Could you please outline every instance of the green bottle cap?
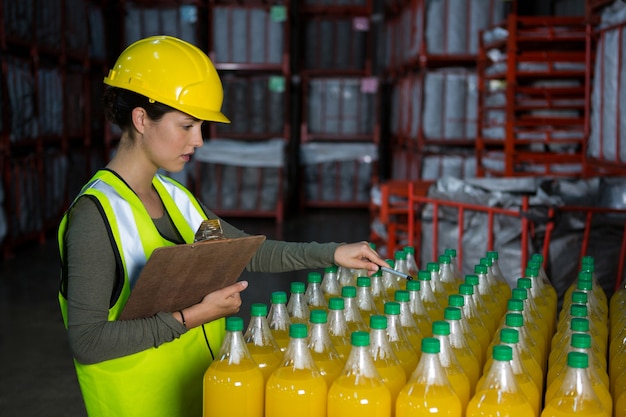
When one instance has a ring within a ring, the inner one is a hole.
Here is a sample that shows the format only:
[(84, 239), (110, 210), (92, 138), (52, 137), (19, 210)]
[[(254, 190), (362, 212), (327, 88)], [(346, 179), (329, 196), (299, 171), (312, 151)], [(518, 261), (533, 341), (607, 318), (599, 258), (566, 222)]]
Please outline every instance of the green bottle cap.
[(415, 253), (415, 248), (411, 246), (405, 246), (403, 249), (405, 253), (414, 255)]
[(465, 283), (471, 285), (475, 286), (479, 284), (479, 276), (474, 274), (470, 274), (465, 276)]
[(371, 249), (376, 250), (376, 246), (377, 247), (375, 243), (371, 242), (368, 242), (368, 246), (369, 245)]
[(318, 272), (309, 272), (307, 276), (307, 279), (308, 283), (321, 283), (322, 279), (322, 277), (320, 273)]
[(352, 286), (343, 286), (342, 289), (341, 295), (345, 298), (352, 298), (356, 297), (356, 287)]
[(371, 275), (371, 277), (381, 277), (382, 275), (382, 270), (378, 269), (380, 270), (378, 270)]
[(430, 262), (428, 263), (427, 264), (427, 270), (430, 272), (439, 272), (439, 264), (435, 262)]
[(522, 301), (522, 302), (528, 298), (528, 291), (526, 288), (518, 287), (511, 290), (512, 298), (518, 300)]
[(226, 331), (235, 332), (244, 330), (243, 329), (244, 323), (242, 318), (240, 317), (236, 317), (232, 316), (234, 317), (227, 317), (226, 320)]
[(540, 270), (541, 266), (541, 262), (537, 260), (529, 260), (527, 264), (527, 268), (534, 269), (538, 270), (537, 271), (537, 272)]
[(387, 317), (382, 315), (371, 315), (370, 318), (370, 328), (373, 329), (386, 329), (387, 327)]
[(532, 288), (532, 280), (529, 278), (518, 278), (517, 281), (517, 285), (519, 288), (523, 288), (528, 289)]
[(571, 339), (571, 346), (575, 348), (583, 349), (587, 349), (591, 347), (591, 336), (587, 333), (573, 333)]
[(586, 305), (582, 304), (572, 304), (570, 307), (570, 316), (573, 317), (579, 317), (586, 318), (588, 314), (588, 310)]
[(394, 256), (395, 260), (406, 260), (406, 252), (403, 251), (405, 250), (399, 250), (395, 252)]
[(543, 263), (544, 258), (543, 255), (539, 254), (540, 253), (536, 253), (531, 256), (532, 261), (533, 260), (536, 260), (540, 262), (541, 263)]
[(338, 271), (338, 267), (336, 265), (333, 265), (326, 267), (324, 270), (325, 273), (336, 273)]
[(487, 274), (487, 266), (483, 265), (475, 265), (474, 269), (474, 273), (477, 274)]
[(362, 347), (367, 346), (369, 346), (370, 342), (370, 336), (368, 332), (360, 331), (356, 331), (351, 334), (351, 342), (352, 346)]
[(570, 324), (570, 330), (573, 332), (589, 332), (590, 327), (589, 326), (589, 320), (585, 318), (575, 317), (571, 319)]
[(386, 302), (384, 305), (384, 314), (389, 315), (399, 315), (400, 313), (400, 304), (397, 302)]
[(593, 287), (593, 282), (590, 280), (578, 280), (577, 283), (576, 289), (584, 291), (591, 291)]
[(586, 265), (593, 265), (595, 264), (594, 259), (592, 256), (583, 256), (582, 261), (581, 259), (581, 264)]
[(267, 316), (268, 312), (268, 310), (266, 304), (260, 303), (255, 303), (251, 305), (251, 311), (250, 315), (254, 317), (265, 316)]
[(535, 268), (533, 268), (527, 267), (525, 271), (525, 276), (529, 278), (537, 278), (539, 275), (539, 270)]
[(389, 266), (392, 269), (394, 269), (395, 265), (395, 260), (393, 259), (386, 259), (385, 261)]
[(439, 339), (431, 337), (426, 337), (422, 339), (421, 344), (421, 351), (424, 353), (429, 353), (438, 354), (440, 351), (440, 343)]
[(506, 326), (513, 327), (522, 327), (524, 323), (523, 316), (522, 314), (516, 313), (507, 313), (506, 315), (505, 322)]
[(462, 319), (461, 318), (461, 309), (457, 307), (445, 307), (444, 312), (444, 319), (453, 321)]
[(450, 335), (450, 325), (447, 321), (439, 320), (433, 322), (432, 329), (433, 335), (441, 335), (445, 336)]
[(512, 349), (510, 346), (504, 345), (495, 345), (493, 348), (492, 356), (494, 360), (499, 361), (511, 361), (512, 359)]
[(367, 276), (358, 276), (357, 279), (356, 285), (359, 287), (370, 287), (371, 285), (371, 278)]
[(486, 252), (486, 257), (492, 259), (492, 261), (494, 260), (498, 260), (499, 256), (499, 253), (496, 251), (490, 251)]
[(294, 323), (290, 325), (289, 330), (289, 337), (298, 339), (305, 338), (307, 337), (307, 333), (308, 333), (306, 324), (301, 323)]
[(438, 262), (441, 264), (449, 264), (451, 263), (451, 259), (449, 255), (440, 255), (438, 258)]
[(345, 306), (344, 299), (339, 297), (331, 297), (329, 300), (329, 310), (344, 310)]
[(406, 289), (409, 291), (420, 291), (421, 287), (420, 281), (416, 280), (406, 281)]
[(588, 302), (588, 298), (587, 293), (579, 291), (574, 291), (572, 294), (572, 303), (577, 304), (585, 304)]
[(274, 304), (285, 304), (287, 301), (287, 296), (286, 292), (282, 291), (271, 292), (271, 303)]
[(408, 291), (404, 290), (396, 290), (395, 295), (395, 301), (398, 302), (406, 302), (410, 301), (410, 295)]
[(518, 343), (519, 341), (519, 331), (515, 329), (509, 328), (503, 328), (500, 332), (500, 339), (501, 343), (512, 344)]
[(327, 322), (327, 313), (325, 310), (317, 309), (315, 310), (311, 310), (310, 313), (310, 322), (313, 323), (318, 324), (322, 324)]
[(581, 266), (581, 271), (584, 271), (592, 273), (595, 271), (595, 267), (593, 263), (582, 263)]
[(290, 287), (291, 294), (292, 293), (305, 293), (305, 284), (302, 282), (295, 281), (297, 282), (291, 282)]
[(421, 281), (429, 281), (431, 280), (431, 276), (429, 271), (419, 270), (421, 271), (418, 271), (417, 279)]
[(473, 285), (465, 283), (466, 284), (463, 284), (459, 285), (459, 293), (463, 295), (473, 295), (474, 293)]
[(463, 307), (465, 304), (465, 300), (463, 296), (459, 294), (450, 294), (448, 298), (448, 304), (453, 307)]
[(523, 301), (521, 299), (513, 298), (512, 298), (507, 301), (507, 310), (510, 311), (518, 312), (523, 311), (524, 307)]
[(588, 368), (588, 354), (580, 352), (569, 352), (567, 356), (567, 366), (571, 368)]
[(492, 266), (493, 264), (492, 260), (489, 258), (481, 258), (480, 261), (480, 265), (486, 266), (488, 268)]

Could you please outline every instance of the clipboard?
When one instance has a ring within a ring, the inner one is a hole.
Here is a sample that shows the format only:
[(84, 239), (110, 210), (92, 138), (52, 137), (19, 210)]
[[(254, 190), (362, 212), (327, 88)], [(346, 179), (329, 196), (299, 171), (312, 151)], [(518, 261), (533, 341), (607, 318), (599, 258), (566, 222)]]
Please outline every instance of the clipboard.
[(161, 311), (172, 312), (188, 307), (199, 302), (207, 294), (236, 282), (253, 255), (266, 238), (263, 234), (238, 238), (211, 240), (207, 241), (163, 247), (155, 249), (143, 268), (120, 316), (121, 320), (134, 319), (150, 317)]

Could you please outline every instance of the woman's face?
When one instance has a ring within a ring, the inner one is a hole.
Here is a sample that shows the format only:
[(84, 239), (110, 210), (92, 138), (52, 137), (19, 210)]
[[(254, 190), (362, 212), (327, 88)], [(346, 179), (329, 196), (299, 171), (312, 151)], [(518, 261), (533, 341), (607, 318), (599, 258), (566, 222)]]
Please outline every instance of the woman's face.
[(172, 172), (177, 172), (181, 171), (190, 159), (196, 148), (201, 146), (203, 142), (201, 128), (203, 122), (179, 111), (167, 112), (160, 121), (153, 121), (146, 117), (145, 128), (143, 134), (143, 139), (142, 143), (144, 147), (148, 158), (157, 168), (162, 168), (167, 171)]

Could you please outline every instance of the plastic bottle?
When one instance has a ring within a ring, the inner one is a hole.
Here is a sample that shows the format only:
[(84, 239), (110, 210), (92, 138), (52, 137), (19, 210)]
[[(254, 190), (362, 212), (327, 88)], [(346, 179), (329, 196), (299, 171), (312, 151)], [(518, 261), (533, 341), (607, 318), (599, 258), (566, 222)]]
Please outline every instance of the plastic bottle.
[(601, 402), (591, 385), (586, 370), (588, 367), (588, 358), (587, 354), (578, 352), (570, 352), (568, 355), (567, 364), (568, 368), (558, 388), (551, 399), (546, 398), (545, 405), (541, 417), (564, 417), (573, 416), (596, 417), (611, 417), (611, 412), (603, 407)]
[(530, 296), (533, 300), (544, 316), (544, 320), (549, 326), (549, 334), (553, 333), (555, 329), (557, 314), (557, 298), (552, 295), (556, 293), (552, 286), (542, 286), (541, 271), (539, 261), (530, 261), (525, 271), (525, 278), (529, 278), (532, 283)]
[[(393, 300), (395, 291), (401, 289), (399, 284), (398, 277), (392, 274), (382, 271), (382, 282), (385, 289), (387, 293), (387, 299)], [(395, 260), (391, 259), (385, 259), (386, 262), (391, 269), (395, 269)]]
[(432, 320), (428, 314), (422, 302), (420, 294), (421, 283), (417, 280), (407, 281), (406, 291), (409, 293), (409, 309), (420, 332), (425, 337), (429, 337), (432, 333)]
[(338, 269), (338, 278), (340, 287), (347, 286), (354, 286), (356, 283), (356, 278), (357, 274), (353, 269), (349, 268), (341, 267), (341, 265)]
[(342, 289), (342, 297), (344, 301), (344, 316), (349, 329), (350, 334), (355, 331), (366, 331), (368, 327), (359, 310), (356, 297), (356, 287), (352, 286), (344, 286)]
[(272, 372), (280, 365), (283, 355), (270, 329), (267, 319), (268, 310), (266, 305), (261, 303), (255, 303), (251, 305), (249, 324), (244, 334), (244, 340), (252, 357), (263, 374), (265, 382), (267, 381)]
[[(410, 273), (407, 262), (406, 257), (406, 252), (403, 250), (397, 250), (394, 255), (394, 263), (395, 261), (394, 269), (406, 275), (410, 275)], [(398, 289), (406, 289), (406, 283), (407, 279), (396, 276), (395, 278), (398, 284)]]
[(418, 264), (415, 255), (415, 248), (411, 246), (405, 246), (403, 249), (406, 255), (406, 260), (408, 272), (415, 280), (419, 269)]
[(376, 306), (371, 290), (371, 279), (367, 276), (357, 277), (356, 296), (356, 301), (358, 309), (365, 323), (369, 323), (369, 317), (380, 313)]
[(344, 310), (344, 299), (340, 297), (333, 297), (329, 299), (328, 322), (328, 329), (329, 335), (334, 346), (344, 363), (345, 363), (351, 349), (350, 336), (350, 331), (345, 319)]
[[(482, 366), (485, 362), (485, 350), (489, 343), (489, 339), (485, 339), (483, 348), (482, 342), (473, 331), (467, 319), (463, 310), (465, 301), (463, 296), (459, 294), (452, 294), (449, 297), (448, 307), (452, 308), (456, 308), (460, 310), (460, 316), (459, 323), (473, 353), (477, 358)], [(485, 330), (484, 334), (486, 338), (488, 335)], [(444, 320), (445, 318), (445, 311), (444, 313)]]
[(531, 333), (534, 340), (538, 343), (541, 350), (542, 357), (547, 357), (548, 352), (551, 341), (551, 336), (549, 333), (549, 326), (544, 318), (534, 305), (531, 299), (528, 298), (528, 289), (519, 287), (512, 290), (512, 297), (507, 304), (508, 308), (507, 313), (518, 313), (523, 315), (526, 329)]
[[(505, 316), (505, 321), (504, 325), (500, 330), (507, 328), (511, 328), (517, 330), (519, 334), (520, 347), (524, 350), (529, 352), (541, 369), (543, 375), (545, 374), (545, 370), (547, 363), (547, 358), (543, 358), (541, 348), (532, 335), (525, 326), (523, 315), (518, 313), (507, 313)], [(494, 337), (494, 341), (490, 347), (498, 343)]]
[[(481, 343), (482, 349), (483, 352), (487, 352), (487, 349), (492, 339), (492, 335), (489, 329), (482, 319), (474, 302), (473, 294), (474, 292), (472, 284), (461, 284), (459, 287), (459, 294), (463, 299), (463, 316), (470, 327), (473, 335), (474, 333)], [(450, 300), (453, 296), (449, 296), (449, 300), (450, 304), (453, 305)]]
[(391, 417), (391, 395), (384, 383), (374, 364), (369, 350), (370, 338), (368, 332), (354, 332), (351, 336), (352, 349), (340, 376), (335, 379), (328, 392), (328, 410), (327, 417), (344, 417), (348, 416), (371, 417)]
[[(571, 321), (576, 318), (580, 318), (587, 319), (589, 324), (589, 331), (593, 339), (594, 343), (598, 346), (598, 350), (602, 352), (607, 352), (608, 342), (608, 336), (601, 331), (597, 325), (593, 321), (589, 319), (587, 306), (583, 304), (570, 304), (569, 315), (564, 315), (562, 320), (560, 320), (557, 326), (557, 330), (552, 340), (551, 347), (555, 350), (559, 346), (568, 346), (571, 329)], [(606, 353), (602, 355), (605, 357)]]
[[(468, 274), (465, 278), (465, 283), (473, 285), (474, 291), (473, 297), (478, 309), (478, 312), (482, 314), (483, 322), (490, 327), (490, 333), (493, 334), (496, 329), (501, 316), (503, 313), (496, 299), (490, 291), (489, 286), (485, 285), (486, 279), (485, 273), (481, 274)], [(483, 265), (476, 265), (474, 269), (486, 273), (486, 267)]]
[(243, 319), (239, 317), (227, 317), (226, 322), (226, 334), (217, 358), (210, 364), (204, 375), (203, 384), (203, 416), (263, 417), (265, 380), (262, 373), (255, 363), (246, 346), (243, 336)]
[(418, 273), (418, 279), (420, 283), (420, 289), (419, 293), (423, 304), (432, 322), (443, 319), (443, 308), (445, 307), (440, 304), (438, 299), (434, 293), (430, 282), (431, 280), (431, 274), (429, 271), (421, 270)]
[(449, 306), (444, 309), (444, 320), (450, 324), (450, 341), (454, 349), (461, 349), (474, 358), (478, 369), (478, 375), (482, 374), (483, 357), (480, 342), (474, 337), (472, 338), (468, 337), (468, 334), (464, 328), (462, 320), (462, 308)]
[(520, 417), (536, 416), (535, 410), (519, 386), (511, 367), (512, 351), (511, 346), (497, 345), (493, 348), (491, 365), (482, 382), (478, 387), (467, 408), (466, 417), (497, 416)]
[(393, 301), (388, 297), (387, 291), (383, 283), (382, 278), (382, 271), (378, 270), (370, 276), (370, 290), (376, 306), (377, 311), (381, 312), (384, 311), (384, 304), (389, 301)]
[(430, 274), (430, 282), (433, 293), (435, 296), (439, 305), (442, 309), (445, 307), (449, 293), (448, 294), (448, 289), (455, 290), (455, 287), (446, 288), (441, 280), (439, 263), (435, 262), (427, 262), (427, 269)]
[(473, 395), (477, 383), (479, 378), (482, 374), (482, 369), (481, 364), (472, 351), (467, 340), (465, 335), (462, 330), (460, 323), (461, 312), (459, 308), (446, 307), (444, 314), (444, 320), (448, 323), (449, 333), (448, 339), (451, 348), (459, 363), (470, 381), (470, 395)]
[(387, 335), (390, 343), (405, 372), (406, 377), (408, 379), (415, 368), (419, 359), (418, 354), (411, 345), (401, 324), (400, 319), (400, 304), (396, 302), (389, 302), (385, 304), (384, 313), (387, 318)]
[(497, 303), (500, 307), (502, 314), (506, 307), (506, 302), (508, 298), (505, 298), (506, 296), (502, 289), (498, 284), (495, 277), (492, 272), (493, 263), (490, 258), (485, 257), (480, 259), (480, 265), (485, 266), (486, 270), (485, 276), (489, 290), (493, 295)]
[(339, 354), (331, 340), (328, 328), (327, 313), (325, 310), (312, 310), (310, 313), (310, 330), (307, 345), (314, 361), (319, 371), (326, 381), (328, 387), (340, 373), (344, 365), (344, 361)]
[[(553, 337), (553, 347), (548, 358), (548, 363), (555, 363), (560, 355), (563, 354), (571, 340), (572, 336), (577, 333), (590, 334), (591, 336), (591, 346), (590, 348), (593, 356), (601, 363), (607, 363), (605, 350), (601, 349), (590, 332), (590, 323), (588, 319), (583, 317), (574, 317), (569, 320), (569, 327)], [(616, 360), (609, 363), (609, 379), (611, 384), (611, 369), (610, 367), (616, 365)]]
[(291, 320), (287, 311), (287, 294), (283, 291), (276, 291), (271, 293), (271, 304), (267, 318), (270, 329), (276, 341), (282, 352), (285, 351), (289, 341), (289, 327), (291, 324)]
[(581, 271), (591, 272), (591, 276), (592, 286), (600, 303), (605, 306), (608, 306), (608, 300), (606, 294), (603, 289), (598, 280), (595, 271), (595, 263), (593, 257), (589, 256), (584, 256), (581, 261)]
[(300, 323), (307, 324), (310, 313), (305, 297), (306, 286), (303, 282), (295, 281), (290, 283), (290, 296), (287, 305), (287, 311), (292, 323)]
[(477, 383), (478, 374), (473, 374), (471, 378), (476, 378), (473, 382), (470, 378), (463, 367), (459, 362), (457, 357), (450, 344), (449, 338), (450, 332), (449, 322), (444, 321), (437, 321), (433, 323), (433, 337), (440, 341), (440, 346), (439, 359), (453, 388), (460, 398), (463, 409), (466, 408), (473, 392), (472, 383)]
[(460, 265), (458, 264), (457, 253), (456, 249), (450, 248), (444, 250), (444, 254), (450, 257), (451, 261), (451, 265), (457, 284), (458, 285), (462, 284), (464, 280), (463, 281), (463, 276)]
[(410, 417), (433, 416), (460, 417), (465, 414), (461, 401), (447, 377), (445, 370), (442, 366), (439, 359), (440, 343), (437, 338), (423, 338), (421, 346), (421, 358), (408, 383), (403, 387), (398, 396), (396, 408), (396, 417)]
[[(529, 267), (536, 267), (538, 270), (538, 277), (537, 281), (539, 292), (549, 299), (556, 308), (558, 297), (556, 291), (552, 285), (543, 265), (544, 261), (544, 257), (540, 254), (536, 253), (531, 256), (531, 260), (528, 264)], [(534, 262), (532, 265), (530, 262)]]
[(486, 257), (491, 260), (492, 264), (491, 269), (492, 274), (495, 279), (497, 284), (504, 295), (507, 301), (511, 296), (511, 287), (504, 276), (501, 269), (499, 265), (499, 251), (486, 251)]
[(444, 299), (440, 303), (444, 306), (447, 302), (447, 297), (451, 294), (456, 293), (459, 284), (458, 283), (451, 263), (451, 259), (449, 255), (440, 255), (438, 259), (439, 263), (439, 278), (444, 290), (446, 295)]
[(546, 302), (545, 302), (547, 298), (536, 292), (532, 279), (523, 277), (517, 279), (517, 288), (526, 290), (526, 298), (523, 299), (525, 308), (534, 318), (535, 325), (540, 328), (544, 339), (550, 339), (556, 323), (556, 314)]
[(614, 398), (614, 408), (615, 412), (614, 417), (626, 417), (626, 372), (623, 371), (617, 378), (617, 381), (621, 382), (621, 390), (616, 391)]
[[(588, 358), (587, 376), (589, 381), (605, 410), (612, 411), (612, 398), (609, 391), (608, 378), (604, 370), (598, 371), (592, 362), (591, 347), (591, 335), (583, 333), (573, 333), (571, 339), (570, 348), (565, 351), (563, 357), (567, 358), (570, 352), (577, 352), (586, 354)], [(546, 382), (547, 389), (545, 396), (546, 404), (553, 398), (562, 382), (562, 379), (567, 372), (567, 360), (561, 363), (557, 359), (556, 363), (551, 364), (548, 370)], [(606, 376), (606, 380), (601, 377), (599, 372), (604, 372)]]
[(294, 415), (294, 410), (298, 410), (296, 414), (305, 416), (326, 417), (327, 386), (324, 378), (318, 370), (307, 346), (307, 325), (300, 323), (295, 323), (290, 326), (289, 334), (290, 340), (281, 365), (272, 374), (266, 384), (265, 397), (265, 417), (290, 417)]
[(341, 297), (341, 288), (337, 274), (338, 268), (335, 264), (325, 268), (324, 273), (322, 280), (321, 287), (328, 304), (329, 299), (333, 297)]
[(374, 315), (370, 317), (370, 350), (374, 364), (384, 383), (391, 395), (391, 406), (392, 410), (391, 414), (395, 415), (395, 404), (398, 394), (408, 380), (404, 369), (395, 354), (389, 342), (387, 334), (387, 317), (383, 315)]
[[(408, 291), (404, 290), (398, 290), (395, 294), (395, 300), (400, 306), (400, 321), (409, 342), (414, 349), (418, 349), (418, 346), (421, 346), (421, 340), (425, 337), (415, 321), (410, 309), (410, 295)], [(418, 352), (418, 356), (419, 354), (421, 351)]]
[[(571, 299), (563, 302), (564, 311), (568, 311), (571, 307), (572, 304), (582, 304), (587, 306), (587, 311), (589, 319), (597, 329), (602, 338), (606, 338), (608, 341), (609, 335), (609, 326), (607, 323), (607, 317), (600, 315), (597, 309), (593, 309), (593, 304), (589, 303), (588, 293), (581, 291), (573, 291), (571, 294)], [(585, 286), (586, 282), (582, 284)]]
[(318, 272), (313, 271), (308, 273), (307, 278), (307, 286), (305, 291), (304, 298), (309, 310), (320, 309), (327, 309), (327, 302), (321, 287), (322, 275)]
[[(481, 295), (481, 297), (488, 308), (494, 307), (493, 311), (499, 311), (494, 309), (498, 309), (502, 315), (507, 301), (503, 299), (498, 299), (499, 295), (495, 280), (491, 280), (488, 272), (491, 261), (486, 258), (482, 258), (486, 264), (474, 265), (474, 275), (478, 275), (478, 291)], [(467, 275), (466, 280), (467, 282)]]

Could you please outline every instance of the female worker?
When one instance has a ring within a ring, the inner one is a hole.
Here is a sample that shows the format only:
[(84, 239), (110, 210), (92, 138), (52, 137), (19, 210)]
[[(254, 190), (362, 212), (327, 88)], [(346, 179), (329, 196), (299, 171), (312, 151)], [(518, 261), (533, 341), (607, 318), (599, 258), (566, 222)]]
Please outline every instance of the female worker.
[[(109, 86), (104, 95), (106, 118), (122, 130), (118, 151), (108, 165), (93, 176), (74, 201), (61, 222), (58, 236), (62, 262), (62, 276), (59, 298), (83, 398), (90, 416), (200, 416), (202, 407), (202, 375), (220, 347), (224, 332), (224, 317), (236, 313), (241, 303), (240, 293), (249, 284), (240, 282), (205, 295), (201, 302), (179, 311), (159, 313), (147, 319), (118, 320), (141, 269), (154, 249), (163, 246), (192, 242), (196, 230), (203, 219), (218, 217), (206, 208), (182, 185), (157, 173), (159, 169), (179, 173), (203, 141), (200, 127), (204, 121), (230, 122), (221, 112), (223, 93), (219, 77), (209, 58), (196, 47), (176, 38), (160, 36), (143, 39), (131, 45), (122, 53), (104, 81)], [(365, 242), (346, 244), (293, 243), (266, 240), (247, 265), (249, 271), (274, 272), (323, 267), (333, 264), (374, 271), (387, 264)], [(222, 220), (225, 237), (231, 238), (247, 235)]]

